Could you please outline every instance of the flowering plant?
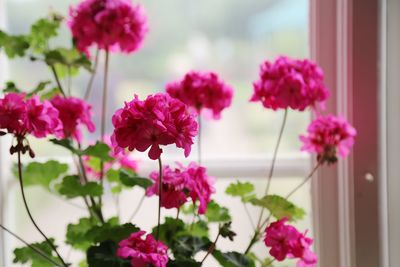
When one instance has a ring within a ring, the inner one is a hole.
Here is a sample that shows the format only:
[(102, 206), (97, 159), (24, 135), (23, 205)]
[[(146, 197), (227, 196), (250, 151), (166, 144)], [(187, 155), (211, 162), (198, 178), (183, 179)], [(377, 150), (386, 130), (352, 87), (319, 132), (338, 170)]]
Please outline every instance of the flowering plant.
[[(257, 196), (251, 183), (238, 181), (229, 185), (225, 192), (228, 196), (239, 198), (243, 204), (259, 207), (260, 211), (253, 235), (242, 252), (220, 247), (218, 241), (223, 238), (234, 241), (241, 229), (233, 229), (229, 210), (213, 200), (216, 193), (215, 181), (201, 161), (201, 118), (205, 115), (212, 119), (219, 120), (222, 112), (231, 105), (234, 90), (214, 72), (189, 71), (182, 79), (168, 83), (165, 92), (154, 93), (141, 100), (136, 94), (110, 117), (107, 108), (108, 64), (111, 53), (134, 53), (140, 49), (148, 31), (145, 10), (138, 4), (134, 5), (128, 0), (84, 0), (75, 7), (71, 7), (68, 20), (54, 13), (34, 23), (26, 35), (12, 35), (0, 30), (0, 47), (9, 58), (24, 57), (47, 65), (55, 80), (42, 82), (31, 91), (21, 90), (14, 82), (7, 82), (0, 100), (0, 137), (11, 136), (12, 142), (9, 152), (17, 158), (15, 175), (19, 182), (24, 206), (31, 222), (44, 239), (31, 245), (0, 222), (0, 227), (21, 241), (26, 246), (14, 249), (14, 262), (36, 266), (72, 266), (60, 251), (56, 240), (47, 236), (45, 232), (36, 222), (27, 202), (25, 188), (29, 186), (40, 186), (67, 200), (80, 199), (87, 209), (87, 216), (68, 224), (65, 244), (86, 254), (78, 266), (100, 267), (104, 266), (165, 267), (202, 266), (211, 255), (223, 267), (261, 266), (266, 267), (285, 260), (294, 260), (298, 267), (317, 266), (317, 256), (312, 249), (313, 240), (307, 236), (307, 229), (299, 230), (292, 223), (304, 217), (304, 210), (290, 201), (291, 196), (311, 178), (320, 166), (334, 164), (342, 157), (348, 156), (357, 132), (344, 118), (319, 113), (329, 95), (321, 68), (308, 59), (298, 60), (282, 56), (273, 61), (266, 61), (261, 65), (259, 79), (253, 83), (254, 91), (250, 102), (261, 102), (264, 108), (284, 112), (282, 124), (274, 151), (264, 196)], [(274, 175), (274, 167), (289, 110), (302, 111), (312, 108), (316, 118), (309, 126), (306, 134), (300, 136), (303, 150), (316, 155), (316, 165), (305, 179), (285, 196), (270, 194), (271, 181)], [(133, 188), (142, 188), (144, 197), (158, 197), (157, 220), (152, 231), (146, 232), (133, 223), (141, 201), (129, 221), (121, 221), (120, 216), (106, 217), (103, 212), (104, 194), (117, 194)], [(56, 161), (22, 163), (22, 157), (35, 158), (35, 149), (28, 141), (29, 136), (46, 140), (71, 152), (74, 166)], [(87, 101), (91, 93), (99, 58), (103, 53), (105, 57), (100, 132), (100, 140), (92, 141), (85, 138), (97, 128), (92, 119), (92, 107)], [(163, 148), (172, 144), (182, 150), (186, 158), (189, 154), (197, 136), (198, 162), (192, 162), (187, 165), (177, 162), (175, 166), (164, 165), (162, 160), (167, 156)], [(92, 73), (82, 98), (72, 95), (70, 85), (64, 87), (61, 82), (81, 69)], [(138, 173), (138, 163), (130, 153), (134, 151), (147, 152), (149, 160), (158, 161), (158, 168), (143, 178)], [(70, 28), (73, 42), (71, 47), (52, 48), (52, 39), (57, 36), (62, 22)], [(254, 245), (262, 240), (265, 245), (265, 256), (256, 255), (252, 251)], [(177, 209), (176, 217), (162, 217), (163, 209)], [(107, 132), (106, 123), (111, 118), (113, 129)], [(216, 227), (218, 233), (211, 235), (210, 227)]]

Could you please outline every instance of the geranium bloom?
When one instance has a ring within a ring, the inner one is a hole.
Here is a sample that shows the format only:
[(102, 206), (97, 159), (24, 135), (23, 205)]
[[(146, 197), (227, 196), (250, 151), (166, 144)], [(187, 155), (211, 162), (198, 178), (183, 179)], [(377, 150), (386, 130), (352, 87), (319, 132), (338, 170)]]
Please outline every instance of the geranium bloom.
[[(180, 208), (187, 200), (187, 196), (184, 190), (186, 186), (188, 180), (188, 176), (185, 172), (178, 168), (172, 169), (168, 166), (164, 166), (163, 169), (162, 185), (162, 189), (161, 206), (168, 209), (175, 208)], [(150, 174), (150, 178), (154, 181), (153, 185), (147, 189), (146, 194), (147, 196), (158, 195), (159, 191), (159, 171), (155, 171)]]
[(184, 149), (184, 153), (186, 157), (190, 154), (193, 139), (197, 133), (197, 123), (192, 115), (188, 111), (186, 105), (179, 101), (168, 96), (169, 95), (161, 93), (149, 96), (143, 101), (139, 100), (138, 95), (130, 102), (126, 103), (124, 108), (117, 110), (112, 119), (113, 124), (115, 128), (112, 138), (114, 148), (117, 152), (122, 148), (127, 148), (131, 151), (135, 149), (139, 151), (143, 152), (150, 148), (148, 155), (151, 159), (155, 160), (159, 158), (162, 152), (160, 145), (176, 144), (177, 147)]
[(129, 0), (85, 0), (76, 7), (70, 9), (70, 19), (68, 23), (79, 50), (88, 54), (88, 48), (94, 44), (101, 49), (107, 49), (113, 51), (117, 50), (127, 53), (136, 51), (141, 45), (145, 35), (148, 30), (146, 17), (142, 8), (139, 4), (134, 6)]
[[(178, 168), (173, 169), (168, 166), (163, 167), (163, 170), (161, 205), (167, 209), (180, 207), (187, 201), (188, 197), (192, 199), (194, 204), (198, 199), (200, 203), (198, 210), (198, 214), (205, 214), (208, 204), (211, 200), (211, 196), (215, 191), (213, 186), (214, 182), (214, 177), (207, 176), (206, 168), (198, 165), (194, 162), (192, 162), (186, 167), (181, 164), (178, 164)], [(155, 171), (150, 174), (150, 178), (155, 182), (152, 186), (148, 188), (146, 194), (149, 196), (158, 195), (159, 191), (159, 171)]]
[(51, 104), (57, 109), (59, 113), (59, 117), (62, 123), (63, 127), (63, 132), (60, 137), (63, 138), (67, 138), (71, 137), (75, 139), (80, 142), (82, 138), (82, 134), (80, 130), (80, 124), (84, 124), (90, 132), (95, 132), (95, 126), (91, 119), (92, 114), (90, 105), (84, 101), (78, 98), (73, 97), (69, 97), (65, 98), (58, 95), (51, 99)]
[(345, 119), (331, 115), (321, 116), (316, 119), (309, 125), (307, 130), (308, 134), (300, 136), (300, 139), (303, 143), (302, 150), (318, 154), (318, 158), (324, 162), (333, 163), (337, 161), (337, 152), (342, 157), (346, 157), (354, 143), (354, 138), (356, 135), (356, 131)]
[(145, 233), (145, 230), (130, 234), (132, 235), (127, 239), (120, 241), (118, 250), (117, 251), (117, 256), (124, 259), (129, 259), (131, 262), (131, 266), (136, 267), (145, 267), (149, 265), (156, 267), (165, 267), (168, 262), (168, 257), (167, 252), (168, 248), (160, 241), (156, 241), (152, 235), (148, 234), (144, 240), (142, 237)]
[(275, 62), (265, 61), (260, 68), (260, 76), (259, 80), (253, 83), (254, 91), (250, 101), (260, 101), (265, 108), (270, 108), (274, 110), (291, 108), (292, 109), (302, 111), (308, 107), (315, 107), (318, 102), (322, 105), (328, 97), (329, 93), (323, 81), (323, 71), (314, 63), (308, 60), (296, 60), (283, 56), (277, 58)]
[[(109, 146), (110, 150), (109, 155), (113, 160), (109, 162), (105, 162), (103, 167), (104, 173), (111, 169), (118, 169), (123, 168), (130, 171), (137, 172), (138, 168), (138, 162), (132, 158), (131, 153), (129, 153), (124, 149), (115, 152), (112, 148), (111, 141), (109, 136), (105, 136), (104, 140), (105, 144)], [(95, 178), (100, 178), (101, 175), (100, 168), (101, 161), (97, 159), (93, 159), (92, 157), (88, 156), (84, 156), (84, 167), (87, 173), (91, 176)]]
[(4, 96), (4, 98), (0, 99), (0, 129), (4, 129), (18, 137), (23, 137), (27, 134), (31, 134), (38, 138), (46, 137), (49, 134), (60, 134), (62, 125), (58, 117), (59, 115), (58, 111), (47, 101), (40, 102), (39, 97), (35, 95), (30, 98), (26, 99), (26, 95), (22, 93), (9, 93)]
[(298, 231), (295, 227), (286, 224), (288, 218), (284, 218), (270, 224), (270, 226), (266, 229), (265, 233), (265, 237), (264, 241), (266, 246), (271, 248), (269, 252), (276, 260), (281, 261), (287, 258), (296, 258), (300, 260), (296, 263), (298, 267), (314, 267), (317, 262), (317, 256), (309, 249), (313, 241)]
[(219, 119), (221, 111), (223, 110), (231, 105), (233, 93), (232, 88), (223, 82), (215, 72), (200, 72), (192, 71), (187, 73), (182, 80), (173, 82), (166, 86), (166, 91), (173, 97), (179, 99), (200, 115), (202, 110), (207, 110), (212, 112), (214, 119)]

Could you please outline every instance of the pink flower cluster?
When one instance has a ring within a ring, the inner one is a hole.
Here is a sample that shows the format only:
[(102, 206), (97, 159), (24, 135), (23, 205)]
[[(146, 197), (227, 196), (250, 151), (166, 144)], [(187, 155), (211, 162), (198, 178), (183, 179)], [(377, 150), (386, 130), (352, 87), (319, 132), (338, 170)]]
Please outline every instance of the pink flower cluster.
[[(189, 196), (194, 204), (198, 199), (200, 203), (198, 211), (199, 214), (205, 214), (208, 204), (211, 200), (211, 196), (215, 191), (213, 186), (215, 178), (207, 175), (206, 168), (198, 165), (194, 162), (192, 162), (186, 167), (178, 163), (178, 168), (172, 169), (168, 166), (163, 167), (162, 189), (161, 204), (163, 207), (168, 209), (181, 207), (187, 200)], [(150, 178), (155, 182), (152, 186), (147, 189), (146, 196), (158, 195), (159, 185), (158, 179), (160, 174), (156, 171), (155, 171), (150, 174)]]
[(39, 97), (35, 95), (27, 99), (25, 94), (21, 93), (9, 93), (4, 96), (5, 97), (0, 99), (0, 129), (5, 129), (9, 133), (13, 134), (18, 137), (23, 137), (27, 134), (31, 134), (38, 138), (43, 138), (50, 134), (60, 136), (62, 129), (62, 125), (59, 119), (59, 113), (57, 109), (55, 109), (49, 101), (40, 101)]
[(70, 15), (69, 26), (72, 32), (73, 37), (79, 50), (88, 54), (89, 47), (95, 44), (101, 49), (107, 49), (113, 51), (118, 50), (127, 53), (134, 52), (140, 47), (145, 36), (148, 30), (147, 23), (147, 19), (141, 6), (137, 5), (133, 6), (130, 0), (85, 0), (76, 7), (70, 9)]
[[(113, 168), (116, 169), (125, 168), (123, 169), (134, 171), (132, 172), (137, 172), (138, 168), (138, 162), (132, 158), (132, 156), (125, 150), (121, 150), (117, 152), (112, 149), (111, 141), (109, 135), (104, 138), (105, 145), (106, 143), (110, 148), (109, 156), (114, 159), (110, 162), (104, 162), (104, 173)], [(100, 170), (100, 161), (92, 162), (92, 157), (88, 156), (84, 156), (84, 166), (86, 173), (95, 178), (99, 179), (101, 175)]]
[(91, 110), (91, 106), (87, 103), (79, 98), (71, 97), (64, 97), (57, 95), (51, 99), (51, 104), (57, 109), (59, 114), (59, 118), (62, 122), (63, 130), (60, 138), (67, 138), (71, 137), (80, 142), (82, 138), (82, 134), (79, 128), (79, 124), (84, 124), (90, 132), (95, 132), (95, 126), (91, 119), (92, 115)]
[(182, 80), (170, 83), (166, 86), (166, 90), (171, 96), (180, 100), (190, 107), (200, 115), (202, 110), (207, 110), (212, 112), (214, 119), (219, 119), (223, 110), (231, 105), (233, 94), (232, 88), (223, 82), (215, 72), (200, 72), (192, 71), (187, 73)]
[(130, 102), (126, 103), (124, 108), (117, 110), (112, 119), (113, 124), (115, 128), (111, 138), (113, 143), (114, 148), (117, 152), (122, 148), (127, 148), (131, 151), (135, 149), (139, 151), (144, 152), (150, 147), (148, 155), (151, 159), (155, 160), (159, 158), (162, 152), (160, 145), (167, 145), (175, 143), (178, 148), (183, 148), (186, 156), (190, 154), (193, 139), (197, 133), (198, 126), (193, 116), (189, 113), (185, 104), (178, 100), (172, 98), (166, 94), (162, 93), (148, 96), (145, 100), (141, 101), (137, 96)]
[(354, 138), (356, 135), (356, 131), (345, 119), (331, 115), (321, 116), (316, 119), (309, 125), (307, 130), (308, 134), (300, 136), (300, 139), (303, 143), (302, 150), (311, 152), (312, 153), (317, 153), (320, 161), (324, 162), (333, 163), (337, 161), (337, 152), (341, 157), (345, 157), (349, 154), (350, 150), (354, 143)]
[(167, 253), (168, 247), (160, 241), (156, 241), (152, 235), (148, 234), (144, 240), (142, 237), (145, 233), (145, 230), (130, 234), (132, 235), (127, 239), (120, 241), (118, 250), (117, 251), (117, 256), (124, 259), (130, 259), (131, 262), (131, 266), (138, 267), (154, 266), (155, 267), (165, 267), (168, 262), (168, 255)]
[(322, 106), (329, 95), (329, 92), (324, 84), (324, 80), (323, 71), (316, 64), (306, 59), (302, 60), (295, 60), (282, 56), (277, 58), (275, 62), (265, 61), (260, 68), (260, 79), (253, 83), (254, 91), (251, 101), (255, 102), (260, 100), (265, 108), (270, 108), (274, 110), (291, 108), (292, 109), (302, 111), (308, 107), (315, 107), (317, 102), (320, 102)]
[(264, 241), (266, 246), (271, 248), (269, 252), (276, 260), (281, 261), (285, 260), (287, 258), (296, 258), (300, 260), (297, 263), (297, 267), (312, 267), (316, 266), (317, 260), (317, 256), (311, 251), (310, 247), (314, 241), (312, 239), (305, 236), (305, 234), (300, 233), (295, 227), (286, 224), (288, 218), (284, 218), (270, 224), (270, 226), (266, 229), (266, 233)]

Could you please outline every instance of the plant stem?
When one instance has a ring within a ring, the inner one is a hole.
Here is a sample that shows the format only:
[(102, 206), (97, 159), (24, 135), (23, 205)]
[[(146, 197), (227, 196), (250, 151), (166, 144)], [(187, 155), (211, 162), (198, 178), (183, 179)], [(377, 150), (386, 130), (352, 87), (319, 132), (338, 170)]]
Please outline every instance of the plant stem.
[(63, 266), (67, 266), (63, 259), (58, 252), (56, 248), (39, 227), (36, 223), (31, 213), (26, 200), (24, 188), (23, 183), (22, 172), (21, 153), (22, 152), (18, 151), (18, 173), (20, 186), (23, 202), (28, 215), (30, 219), (34, 226), (40, 234), (44, 237), (46, 241), (49, 245), (54, 251), (57, 255), (57, 256), (60, 260), (62, 262)]
[(247, 203), (243, 203), (243, 206), (245, 210), (246, 214), (253, 229), (254, 231), (256, 228), (255, 224), (253, 220), (246, 204)]
[(131, 222), (137, 214), (141, 207), (145, 199), (146, 195), (145, 193), (139, 201), (139, 203), (134, 211), (131, 216), (130, 216), (128, 221)]
[(198, 117), (198, 164), (201, 165), (202, 163), (202, 143), (201, 145), (202, 137), (202, 123), (201, 114), (199, 114)]
[(180, 212), (180, 208), (181, 207), (177, 208), (176, 220), (180, 219), (179, 218)]
[(216, 243), (217, 243), (219, 238), (221, 234), (221, 229), (219, 229), (219, 231), (215, 240), (210, 246), (208, 250), (206, 255), (204, 257), (201, 262), (202, 265), (206, 259), (209, 255), (213, 253), (216, 247)]
[[(285, 109), (284, 114), (283, 120), (281, 126), (276, 144), (274, 150), (270, 168), (268, 176), (267, 184), (265, 192), (265, 195), (267, 195), (269, 191), (271, 182), (273, 175), (278, 152), (283, 134), (285, 127), (287, 119), (288, 113), (288, 109)], [(251, 247), (257, 242), (259, 238), (258, 236), (260, 231), (262, 227), (262, 220), (264, 213), (265, 208), (261, 207), (261, 208), (257, 224), (254, 235), (249, 244), (246, 250), (246, 254), (250, 251)]]
[(67, 87), (69, 96), (72, 96), (71, 89), (72, 81), (71, 72), (71, 68), (72, 67), (68, 66), (68, 74)]
[(92, 73), (91, 74), (84, 96), (84, 100), (88, 100), (89, 97), (92, 89), (94, 80), (97, 70), (99, 55), (99, 51), (100, 51), (97, 47), (96, 51), (94, 64)]
[(38, 254), (51, 263), (58, 267), (62, 266), (47, 255), (41, 250), (35, 247), (24, 240), (16, 234), (11, 231), (1, 224), (0, 223), (0, 228), (1, 228), (8, 233), (31, 249)]
[(65, 98), (66, 96), (66, 95), (64, 91), (59, 78), (55, 68), (53, 65), (49, 65), (55, 79), (61, 93)]
[(161, 211), (162, 191), (162, 182), (163, 172), (162, 167), (161, 154), (159, 158), (158, 157), (159, 169), (159, 178), (158, 182), (159, 184), (158, 191), (159, 195), (158, 212), (158, 219), (157, 230), (156, 238), (157, 242), (159, 239), (160, 229)]
[[(108, 83), (109, 61), (109, 53), (108, 48), (106, 48), (105, 55), (104, 77), (103, 78), (103, 93), (102, 102), (101, 123), (101, 131), (100, 133), (102, 142), (106, 141), (105, 140), (106, 125), (107, 117), (107, 110), (108, 88)], [(100, 165), (100, 182), (103, 187), (104, 181), (103, 182), (104, 175), (104, 162), (105, 161), (101, 160)], [(101, 210), (102, 204), (102, 196), (99, 196), (99, 204)]]

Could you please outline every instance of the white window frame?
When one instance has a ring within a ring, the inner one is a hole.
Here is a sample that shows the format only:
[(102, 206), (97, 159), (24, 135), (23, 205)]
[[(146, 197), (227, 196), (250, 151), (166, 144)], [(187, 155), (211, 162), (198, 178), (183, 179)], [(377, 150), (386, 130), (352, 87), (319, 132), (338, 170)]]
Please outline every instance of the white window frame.
[[(379, 171), (379, 163), (384, 167), (384, 153), (378, 154), (380, 136), (377, 130), (380, 126), (378, 118), (378, 45), (378, 0), (310, 0), (310, 41), (312, 58), (319, 62), (325, 70), (327, 84), (330, 88), (332, 96), (328, 106), (328, 111), (341, 114), (349, 119), (358, 130), (357, 142), (351, 157), (334, 167), (325, 167), (320, 170), (312, 185), (313, 195), (313, 210), (316, 245), (319, 257), (319, 266), (327, 267), (378, 266), (387, 267), (396, 265), (388, 265), (385, 255), (388, 251), (386, 219), (387, 215), (386, 209), (379, 209), (378, 202), (384, 208), (387, 200), (384, 196), (388, 188), (385, 183), (384, 168)], [(242, 161), (235, 159), (228, 163), (216, 160), (204, 163), (208, 164), (215, 175), (229, 177), (225, 166), (236, 166), (236, 171), (262, 177), (266, 172), (268, 159), (261, 159)], [(307, 157), (301, 161), (297, 159), (279, 160), (275, 176), (286, 177), (292, 175), (306, 174), (309, 169)], [(9, 164), (9, 157), (3, 152), (8, 150), (0, 142), (0, 179), (0, 200), (2, 200), (4, 190), (5, 166)], [(5, 0), (0, 0), (0, 27), (5, 27)], [(10, 258), (2, 254), (4, 247), (2, 230), (0, 236), (0, 260)], [(399, 253), (392, 251), (393, 263), (398, 262)], [(5, 69), (0, 69), (0, 81), (5, 79)], [(368, 119), (369, 127), (366, 129), (363, 113)], [(0, 58), (0, 67), (5, 68), (4, 58)], [(381, 202), (377, 201), (380, 184)], [(0, 201), (0, 213), (3, 209), (4, 201)], [(399, 222), (400, 215), (390, 222)], [(375, 146), (370, 146), (371, 140), (375, 141)], [(400, 241), (393, 239), (391, 245)], [(383, 3), (396, 1), (382, 0)], [(368, 27), (368, 35), (363, 29)], [(396, 193), (391, 188), (392, 196)], [(393, 246), (394, 250), (400, 246)], [(354, 98), (369, 95), (363, 98)]]

